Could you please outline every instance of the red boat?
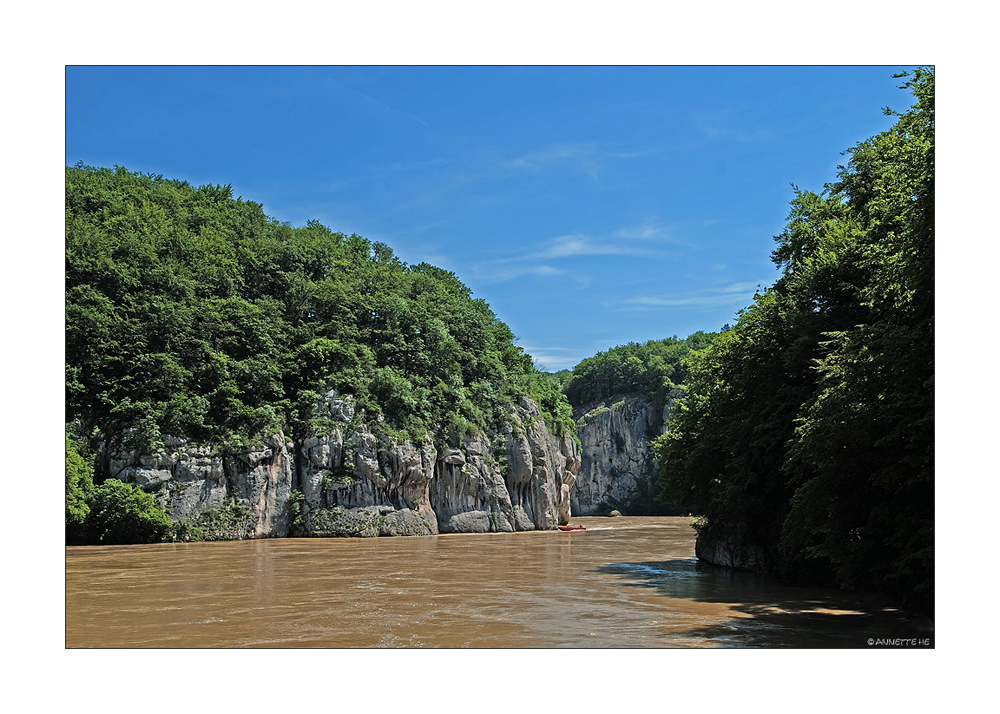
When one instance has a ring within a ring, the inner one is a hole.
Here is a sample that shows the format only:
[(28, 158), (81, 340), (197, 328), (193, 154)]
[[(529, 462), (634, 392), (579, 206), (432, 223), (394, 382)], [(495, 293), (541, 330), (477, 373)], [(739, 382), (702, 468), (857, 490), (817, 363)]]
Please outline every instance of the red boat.
[(562, 531), (585, 530), (585, 527), (581, 526), (559, 525), (558, 529)]

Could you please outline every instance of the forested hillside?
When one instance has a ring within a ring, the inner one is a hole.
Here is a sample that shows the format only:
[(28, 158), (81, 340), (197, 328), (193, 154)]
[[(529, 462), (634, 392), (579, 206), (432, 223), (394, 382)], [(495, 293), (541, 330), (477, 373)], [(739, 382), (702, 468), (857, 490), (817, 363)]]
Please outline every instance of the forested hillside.
[(509, 418), (506, 405), (529, 393), (540, 405), (551, 428), (559, 434), (572, 427), (570, 409), (556, 386), (536, 371), (529, 356), (514, 344), (511, 330), (453, 274), (427, 264), (405, 265), (385, 245), (334, 232), (315, 221), (297, 229), (264, 215), (261, 205), (233, 197), (230, 186), (191, 186), (187, 182), (115, 169), (78, 166), (66, 169), (66, 421), (77, 422), (78, 448), (92, 454), (102, 439), (108, 446), (148, 450), (162, 433), (220, 445), (245, 445), (278, 428), (297, 439), (326, 418), (317, 409), (321, 394), (331, 389), (353, 396), (374, 427), (419, 441), (427, 432), (440, 441), (493, 427)]
[(837, 180), (818, 194), (797, 188), (786, 227), (772, 256), (784, 273), (739, 316), (738, 322), (692, 361), (687, 396), (672, 413), (669, 432), (657, 441), (665, 499), (686, 504), (706, 516), (699, 540), (762, 553), (767, 569), (793, 580), (833, 581), (848, 589), (881, 593), (917, 609), (933, 608), (934, 520), (934, 71), (921, 68), (904, 82), (917, 101), (890, 129), (852, 148)]
[(691, 351), (705, 349), (711, 342), (715, 333), (697, 332), (682, 340), (675, 337), (649, 341), (643, 344), (631, 343), (620, 345), (583, 360), (573, 368), (571, 376), (560, 373), (554, 375), (570, 402), (577, 407), (622, 395), (640, 393), (662, 406), (667, 392), (677, 386), (683, 385), (687, 377), (687, 357)]

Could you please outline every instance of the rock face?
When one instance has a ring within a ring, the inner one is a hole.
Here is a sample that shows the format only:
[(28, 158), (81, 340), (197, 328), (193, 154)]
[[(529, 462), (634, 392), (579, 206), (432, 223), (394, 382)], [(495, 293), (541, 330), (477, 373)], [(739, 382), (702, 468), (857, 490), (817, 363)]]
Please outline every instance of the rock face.
[(225, 455), (169, 436), (161, 437), (165, 448), (154, 454), (113, 454), (110, 458), (111, 475), (153, 493), (172, 519), (188, 526), (192, 538), (231, 539), (296, 536), (362, 536), (422, 535), (449, 532), (506, 532), (554, 528), (569, 521), (571, 496), (581, 460), (576, 441), (553, 436), (546, 428), (536, 403), (526, 397), (510, 408), (511, 422), (500, 434), (470, 436), (440, 453), (429, 438), (421, 445), (375, 437), (356, 416), (349, 398), (329, 393), (324, 404), (336, 426), (329, 433), (312, 435), (296, 445), (279, 433), (260, 446)]
[(605, 515), (613, 508), (623, 509), (627, 513), (634, 511), (636, 504), (655, 491), (655, 463), (650, 441), (665, 431), (670, 408), (682, 392), (674, 391), (661, 411), (656, 410), (650, 400), (640, 397), (625, 398), (608, 406), (603, 403), (579, 415), (583, 425), (577, 432), (582, 444), (581, 466), (576, 477), (576, 486), (572, 496), (572, 512), (577, 515)]
[(751, 542), (747, 537), (746, 528), (741, 525), (731, 526), (705, 527), (700, 531), (696, 540), (696, 556), (701, 560), (716, 565), (758, 572), (768, 572), (771, 560), (765, 548)]
[(145, 490), (155, 493), (159, 505), (176, 521), (188, 519), (210, 539), (234, 539), (267, 537), (287, 533), (290, 522), (287, 505), (293, 482), (291, 444), (280, 433), (267, 439), (263, 445), (224, 455), (215, 452), (208, 447), (188, 444), (185, 440), (163, 436), (164, 450), (151, 454), (111, 455), (110, 470), (112, 476), (126, 482), (135, 483)]
[(518, 406), (511, 408), (512, 423), (490, 440), (483, 436), (465, 439), (462, 449), (453, 449), (438, 463), (429, 490), (431, 504), (437, 514), (440, 532), (506, 532), (553, 528), (570, 520), (570, 496), (580, 464), (579, 451), (575, 441), (552, 436), (545, 426), (536, 403), (523, 397)]

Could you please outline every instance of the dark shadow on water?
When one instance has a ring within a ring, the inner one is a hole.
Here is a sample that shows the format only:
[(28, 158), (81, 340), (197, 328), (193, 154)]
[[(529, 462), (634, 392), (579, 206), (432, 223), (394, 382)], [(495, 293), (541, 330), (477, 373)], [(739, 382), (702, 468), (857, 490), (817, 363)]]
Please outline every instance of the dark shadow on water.
[(766, 575), (703, 563), (694, 559), (673, 560), (637, 563), (613, 563), (596, 568), (597, 572), (620, 576), (626, 586), (648, 588), (666, 597), (727, 605), (734, 611), (750, 617), (735, 616), (718, 623), (683, 632), (683, 637), (700, 637), (728, 647), (861, 648), (884, 649), (891, 648), (926, 649), (934, 647), (934, 628), (931, 618), (912, 618), (897, 610), (874, 607), (843, 591), (821, 588), (786, 586)]

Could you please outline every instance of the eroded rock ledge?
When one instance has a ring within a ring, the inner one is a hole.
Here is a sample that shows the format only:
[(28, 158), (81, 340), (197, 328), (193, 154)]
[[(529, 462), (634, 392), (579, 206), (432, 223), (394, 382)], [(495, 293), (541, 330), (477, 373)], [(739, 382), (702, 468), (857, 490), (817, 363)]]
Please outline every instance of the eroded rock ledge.
[(278, 432), (262, 444), (236, 453), (219, 453), (210, 447), (163, 435), (164, 448), (155, 454), (112, 454), (109, 459), (111, 475), (152, 492), (173, 520), (183, 525), (193, 537), (215, 540), (296, 536), (375, 536), (420, 535), (453, 532), (507, 532), (554, 528), (569, 521), (571, 495), (581, 462), (576, 441), (551, 435), (536, 404), (526, 397), (510, 407), (513, 422), (501, 432), (468, 437), (440, 453), (429, 439), (421, 444), (380, 439), (357, 421), (351, 399), (330, 392), (324, 405), (336, 425), (327, 434), (315, 434), (296, 444)]

